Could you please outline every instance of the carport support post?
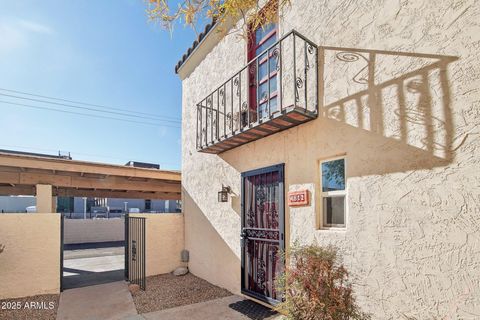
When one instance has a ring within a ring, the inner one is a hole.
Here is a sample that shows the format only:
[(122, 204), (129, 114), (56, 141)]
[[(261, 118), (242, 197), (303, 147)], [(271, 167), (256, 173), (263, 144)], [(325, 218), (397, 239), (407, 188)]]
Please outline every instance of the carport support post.
[(83, 197), (83, 207), (84, 219), (86, 219), (87, 207), (87, 197)]
[(57, 196), (52, 196), (52, 213), (56, 213), (57, 209)]
[(52, 185), (38, 184), (36, 186), (36, 212), (39, 213), (54, 213), (54, 209), (53, 202), (55, 197), (53, 197), (52, 190)]

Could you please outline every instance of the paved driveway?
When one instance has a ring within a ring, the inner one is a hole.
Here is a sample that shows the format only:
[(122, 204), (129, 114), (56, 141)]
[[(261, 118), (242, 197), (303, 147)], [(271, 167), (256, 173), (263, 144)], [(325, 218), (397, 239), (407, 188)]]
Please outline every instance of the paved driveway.
[(77, 288), (92, 285), (124, 280), (124, 247), (108, 247), (106, 248), (93, 248), (87, 249), (65, 250), (64, 253), (63, 285), (64, 289)]
[(124, 255), (125, 250), (124, 246), (117, 246), (113, 247), (106, 247), (92, 248), (72, 249), (68, 249), (64, 250), (64, 259), (66, 260), (82, 258), (94, 257), (109, 256)]

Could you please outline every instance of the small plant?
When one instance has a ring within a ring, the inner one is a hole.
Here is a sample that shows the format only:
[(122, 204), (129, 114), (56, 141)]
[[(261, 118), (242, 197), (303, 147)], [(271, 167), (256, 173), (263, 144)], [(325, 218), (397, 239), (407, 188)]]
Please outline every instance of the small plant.
[(279, 291), (284, 293), (285, 300), (277, 306), (277, 310), (285, 315), (289, 320), (343, 320), (352, 319), (359, 320), (370, 319), (369, 315), (362, 312), (355, 302), (351, 285), (348, 280), (348, 272), (338, 260), (337, 250), (333, 247), (321, 247), (317, 245), (299, 246), (295, 244), (288, 252), (290, 261), (283, 276), (279, 278), (277, 284)]

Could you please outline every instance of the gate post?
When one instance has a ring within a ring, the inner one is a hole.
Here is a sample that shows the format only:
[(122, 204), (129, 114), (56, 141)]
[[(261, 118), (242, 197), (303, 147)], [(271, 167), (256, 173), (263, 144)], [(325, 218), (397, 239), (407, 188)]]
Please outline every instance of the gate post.
[(124, 217), (124, 226), (125, 230), (124, 241), (125, 252), (124, 259), (125, 265), (124, 269), (125, 275), (125, 279), (128, 280), (129, 278), (129, 268), (128, 270), (129, 262), (129, 215), (127, 212)]
[(60, 213), (60, 229), (61, 227), (60, 234), (60, 290), (62, 293), (63, 289), (63, 276), (64, 256), (64, 214), (62, 213)]

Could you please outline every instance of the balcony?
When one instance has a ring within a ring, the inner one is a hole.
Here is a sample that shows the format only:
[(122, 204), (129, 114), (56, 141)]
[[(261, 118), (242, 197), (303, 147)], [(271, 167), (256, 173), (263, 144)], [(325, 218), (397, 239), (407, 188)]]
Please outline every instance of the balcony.
[(196, 147), (199, 152), (218, 154), (250, 142), (290, 128), (315, 119), (318, 114), (318, 69), (317, 46), (296, 31), (291, 31), (259, 54), (240, 70), (197, 104), (197, 116)]

